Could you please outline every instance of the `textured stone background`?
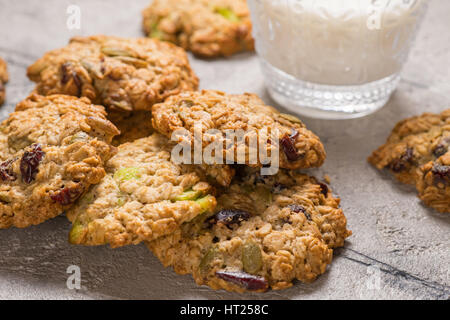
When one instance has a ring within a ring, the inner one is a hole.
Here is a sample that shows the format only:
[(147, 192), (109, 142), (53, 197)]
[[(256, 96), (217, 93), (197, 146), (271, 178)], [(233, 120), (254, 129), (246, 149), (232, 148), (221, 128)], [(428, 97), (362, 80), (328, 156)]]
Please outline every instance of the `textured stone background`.
[[(92, 248), (70, 246), (66, 241), (69, 224), (63, 216), (38, 226), (23, 230), (13, 229), (0, 231), (0, 298), (40, 299), (53, 298), (176, 299), (219, 298), (318, 299), (357, 299), (361, 298), (414, 299), (450, 299), (450, 236), (450, 215), (439, 214), (424, 207), (416, 197), (413, 189), (395, 182), (388, 175), (377, 172), (367, 164), (366, 159), (370, 152), (383, 142), (395, 123), (403, 118), (426, 111), (437, 112), (450, 106), (450, 1), (432, 0), (425, 22), (404, 72), (404, 80), (388, 105), (379, 112), (363, 119), (344, 121), (324, 121), (305, 119), (306, 124), (320, 136), (325, 143), (328, 154), (326, 165), (314, 173), (321, 177), (325, 173), (331, 177), (334, 191), (342, 197), (342, 205), (354, 234), (348, 241), (346, 248), (336, 251), (334, 261), (327, 273), (310, 285), (298, 284), (288, 290), (263, 294), (238, 295), (196, 286), (190, 276), (177, 276), (169, 269), (164, 269), (143, 245), (112, 250), (104, 247)], [(64, 46), (70, 37), (79, 34), (86, 35), (102, 33), (121, 36), (142, 36), (140, 11), (148, 4), (147, 0), (118, 0), (112, 1), (89, 0), (68, 1), (58, 0), (28, 1), (0, 0), (0, 53), (9, 63), (11, 80), (7, 87), (7, 102), (0, 110), (1, 120), (13, 109), (15, 104), (27, 96), (33, 87), (25, 75), (26, 67), (48, 50)], [(258, 93), (269, 103), (273, 103), (266, 94), (256, 57), (251, 54), (242, 54), (228, 60), (206, 61), (192, 59), (193, 65), (201, 80), (201, 87), (237, 93), (245, 91)], [(78, 4), (82, 11), (82, 29), (75, 32), (66, 29), (66, 9), (69, 4)], [(75, 291), (66, 289), (67, 267), (73, 264), (80, 266), (82, 274), (82, 290)], [(379, 289), (369, 289), (372, 278), (369, 266), (380, 267)]]

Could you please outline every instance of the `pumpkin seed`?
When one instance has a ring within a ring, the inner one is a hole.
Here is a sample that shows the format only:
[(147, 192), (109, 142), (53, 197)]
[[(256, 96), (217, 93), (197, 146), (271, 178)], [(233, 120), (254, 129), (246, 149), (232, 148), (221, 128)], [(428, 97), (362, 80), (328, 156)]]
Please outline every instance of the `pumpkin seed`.
[(115, 58), (125, 63), (130, 64), (138, 68), (144, 68), (148, 66), (148, 62), (144, 60), (132, 57), (122, 56), (118, 56)]
[(244, 271), (249, 273), (254, 274), (258, 272), (262, 269), (263, 264), (261, 251), (259, 245), (252, 241), (247, 241), (244, 245), (242, 251), (242, 259), (243, 267)]
[(218, 251), (216, 246), (211, 246), (213, 247), (210, 247), (201, 260), (199, 265), (199, 269), (201, 274), (205, 274), (209, 271), (211, 263), (213, 262), (216, 256)]

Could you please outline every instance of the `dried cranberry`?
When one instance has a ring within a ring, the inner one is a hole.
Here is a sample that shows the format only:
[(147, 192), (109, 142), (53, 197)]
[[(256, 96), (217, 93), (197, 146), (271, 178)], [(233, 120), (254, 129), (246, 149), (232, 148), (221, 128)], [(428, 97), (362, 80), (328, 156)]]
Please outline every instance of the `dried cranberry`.
[(62, 73), (61, 82), (63, 84), (65, 84), (70, 80), (68, 71), (71, 65), (72, 64), (68, 62), (61, 65), (61, 75)]
[(234, 209), (223, 209), (216, 213), (217, 214), (213, 217), (213, 221), (217, 223), (221, 223), (226, 225), (239, 224), (243, 221), (247, 220), (250, 218), (250, 214), (248, 212), (240, 210)]
[(321, 193), (326, 197), (327, 197), (329, 190), (328, 186), (327, 185), (323, 183), (319, 183), (320, 189), (321, 189)]
[(82, 193), (82, 189), (77, 186), (72, 188), (66, 187), (62, 189), (58, 192), (50, 195), (51, 199), (56, 202), (60, 203), (62, 205), (68, 205), (73, 203), (79, 198)]
[(398, 173), (406, 169), (407, 164), (410, 163), (413, 158), (413, 149), (411, 148), (407, 148), (404, 154), (401, 155), (400, 158), (396, 159), (389, 164), (389, 168), (393, 171), (397, 173)]
[(22, 176), (22, 180), (26, 183), (30, 183), (34, 180), (36, 175), (38, 171), (38, 167), (45, 153), (42, 150), (40, 144), (33, 144), (30, 151), (26, 151), (23, 155), (20, 164), (20, 169)]
[(4, 181), (15, 181), (16, 179), (16, 177), (13, 171), (12, 170), (12, 163), (17, 159), (10, 159), (0, 164), (0, 179)]
[(72, 77), (77, 88), (77, 97), (81, 97), (82, 89), (82, 83), (80, 78), (76, 72), (72, 72)]
[(442, 144), (440, 144), (436, 146), (436, 147), (433, 151), (434, 156), (438, 158), (439, 157), (443, 155), (448, 151), (448, 147)]
[(237, 272), (217, 271), (215, 275), (219, 278), (237, 285), (251, 291), (256, 290), (265, 290), (268, 288), (268, 284), (267, 280), (263, 277), (253, 275), (242, 272)]
[(293, 205), (288, 205), (288, 208), (292, 211), (296, 213), (303, 212), (307, 211), (306, 210), (303, 206), (295, 204), (291, 204)]
[(435, 164), (432, 169), (432, 172), (435, 179), (439, 181), (445, 181), (445, 180), (450, 178), (450, 166), (441, 165), (439, 164)]
[(438, 158), (439, 157), (445, 154), (449, 151), (450, 141), (450, 136), (441, 140), (441, 142), (437, 145), (433, 151), (434, 156)]
[(295, 147), (295, 141), (299, 134), (298, 130), (292, 129), (292, 134), (289, 136), (287, 135), (282, 138), (281, 137), (280, 143), (282, 147), (285, 154), (289, 161), (295, 161), (299, 159), (302, 155), (298, 153)]
[(65, 84), (69, 82), (70, 78), (72, 78), (77, 88), (77, 96), (80, 97), (81, 95), (82, 83), (80, 78), (76, 72), (74, 71), (69, 72), (69, 70), (72, 65), (70, 62), (67, 62), (61, 65), (61, 75), (62, 73), (61, 82), (63, 84)]
[(305, 216), (307, 219), (307, 220), (311, 221), (312, 220), (311, 216), (306, 210), (303, 206), (295, 204), (291, 204), (293, 205), (288, 205), (288, 208), (292, 211), (296, 213), (298, 213), (302, 212)]

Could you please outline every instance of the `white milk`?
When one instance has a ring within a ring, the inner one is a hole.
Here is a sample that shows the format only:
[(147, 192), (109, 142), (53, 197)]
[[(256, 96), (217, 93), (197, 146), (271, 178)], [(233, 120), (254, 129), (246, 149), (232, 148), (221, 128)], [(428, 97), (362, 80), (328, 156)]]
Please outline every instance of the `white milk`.
[(382, 79), (399, 72), (406, 58), (421, 12), (420, 7), (428, 0), (249, 0), (254, 20), (258, 54), (266, 61), (277, 68), (301, 80), (326, 85), (358, 85)]

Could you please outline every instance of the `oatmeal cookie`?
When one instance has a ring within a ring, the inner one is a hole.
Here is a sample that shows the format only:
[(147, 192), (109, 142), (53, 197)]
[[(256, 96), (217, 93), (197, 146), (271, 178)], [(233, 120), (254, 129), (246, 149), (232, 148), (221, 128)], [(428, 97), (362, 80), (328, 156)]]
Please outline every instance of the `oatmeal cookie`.
[(29, 78), (37, 83), (36, 92), (45, 95), (57, 93), (88, 97), (92, 101), (120, 111), (150, 110), (153, 104), (163, 101), (168, 96), (189, 90), (196, 90), (198, 86), (198, 79), (190, 67), (187, 55), (183, 49), (169, 43), (146, 38), (137, 38), (129, 39), (107, 36), (93, 36), (89, 37), (76, 37), (71, 40), (68, 46), (48, 52), (44, 56), (29, 67), (27, 73)]
[(450, 109), (438, 114), (426, 113), (422, 115), (406, 119), (398, 123), (394, 128), (386, 143), (375, 151), (367, 160), (378, 169), (387, 169), (400, 181), (407, 184), (415, 184), (418, 178), (421, 174), (419, 168), (430, 161), (434, 161), (442, 155), (446, 139), (450, 136)]
[(9, 78), (7, 70), (7, 65), (5, 61), (1, 58), (0, 59), (0, 105), (2, 105), (5, 99), (5, 86), (4, 88), (5, 83), (9, 80)]
[(16, 106), (16, 111), (0, 124), (0, 228), (7, 228), (13, 226), (21, 228), (41, 223), (58, 215), (68, 208), (87, 190), (90, 185), (99, 183), (105, 175), (104, 164), (115, 152), (115, 148), (110, 145), (113, 136), (119, 133), (116, 127), (106, 119), (104, 107), (92, 105), (88, 99), (59, 95), (44, 96), (32, 95)]
[[(317, 136), (306, 128), (302, 122), (294, 116), (280, 113), (272, 107), (265, 105), (261, 99), (252, 94), (230, 95), (217, 91), (205, 90), (201, 92), (188, 92), (170, 97), (164, 102), (156, 105), (152, 108), (153, 120), (153, 127), (159, 132), (181, 144), (187, 143), (191, 145), (191, 149), (195, 151), (194, 134), (196, 125), (200, 124), (203, 132), (202, 138), (203, 150), (218, 146), (223, 150), (223, 158), (235, 163), (237, 162), (259, 167), (270, 163), (272, 152), (279, 155), (279, 167), (289, 169), (317, 167), (322, 165), (326, 156), (323, 145)], [(245, 133), (241, 138), (236, 140), (227, 134), (228, 132)], [(276, 130), (279, 134), (278, 138), (273, 138), (270, 133), (274, 133)], [(174, 131), (182, 133), (172, 138)], [(258, 144), (266, 148), (265, 152), (259, 148)], [(210, 131), (215, 129), (215, 133)]]
[(182, 223), (190, 220), (203, 213), (212, 211), (216, 204), (212, 186), (204, 181), (202, 175), (191, 166), (178, 165), (171, 161), (171, 147), (168, 140), (163, 136), (157, 134), (118, 146), (118, 153), (106, 163), (107, 174), (101, 183), (95, 186), (79, 201), (77, 205), (67, 212), (67, 217), (74, 223), (70, 232), (69, 240), (72, 244), (93, 245), (110, 244), (112, 248), (132, 244), (136, 244), (144, 240), (152, 240), (175, 231)]
[(439, 114), (432, 114), (428, 113), (401, 121), (394, 129), (386, 144), (381, 147), (369, 158), (369, 162), (380, 169), (388, 168), (402, 183), (415, 184), (421, 200), (429, 206), (441, 212), (450, 212), (450, 122), (450, 108)]
[(115, 137), (114, 136), (112, 144), (115, 146), (118, 146), (124, 143), (132, 142), (138, 139), (150, 136), (154, 132), (151, 122), (151, 112), (147, 111), (122, 112), (116, 111), (110, 111), (107, 116), (110, 121), (120, 130), (121, 134)]
[(252, 28), (249, 11), (245, 0), (154, 0), (150, 6), (143, 11), (143, 24), (144, 30), (148, 36), (175, 43), (199, 56), (208, 58), (222, 56), (228, 56), (241, 51), (254, 51), (254, 43), (251, 32)]
[(352, 234), (346, 227), (346, 219), (339, 207), (339, 199), (333, 197), (329, 188), (311, 177), (282, 169), (276, 176), (261, 176), (257, 171), (238, 176), (232, 185), (221, 192), (221, 196), (217, 198), (217, 207), (213, 214), (206, 213), (183, 225), (174, 233), (146, 244), (162, 262), (165, 266), (172, 266), (178, 274), (191, 274), (199, 285), (205, 284), (214, 289), (242, 292), (247, 291), (264, 291), (269, 288), (282, 289), (290, 287), (296, 279), (305, 282), (310, 282), (325, 271), (332, 258), (332, 248), (342, 246), (346, 237)]

